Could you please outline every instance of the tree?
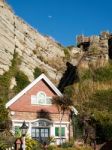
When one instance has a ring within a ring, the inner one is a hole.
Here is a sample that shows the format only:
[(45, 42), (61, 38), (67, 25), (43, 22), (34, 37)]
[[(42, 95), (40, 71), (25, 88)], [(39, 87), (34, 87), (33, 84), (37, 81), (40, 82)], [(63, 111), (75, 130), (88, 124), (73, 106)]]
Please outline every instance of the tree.
[(3, 102), (0, 101), (0, 132), (4, 131), (5, 129), (9, 129), (10, 123), (8, 115), (8, 112), (5, 107), (3, 103)]
[(72, 105), (73, 107), (73, 102), (69, 97), (65, 96), (57, 96), (55, 97), (54, 97), (52, 101), (54, 105), (56, 105), (57, 108), (59, 113), (60, 127), (59, 131), (60, 143), (61, 144), (62, 142), (61, 139), (62, 141), (61, 136), (61, 127), (62, 119), (65, 113), (66, 112), (70, 112)]
[(5, 107), (4, 103), (1, 99), (0, 101), (0, 149), (2, 150), (3, 148), (3, 150), (11, 146), (12, 144), (13, 142), (14, 144), (14, 138), (10, 132), (11, 122), (11, 121), (8, 115), (8, 111)]

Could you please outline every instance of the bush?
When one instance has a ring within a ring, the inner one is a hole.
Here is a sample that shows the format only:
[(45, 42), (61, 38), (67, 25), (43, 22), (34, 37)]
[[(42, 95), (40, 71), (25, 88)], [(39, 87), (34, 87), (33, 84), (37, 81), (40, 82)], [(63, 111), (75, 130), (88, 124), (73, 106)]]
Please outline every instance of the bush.
[(95, 93), (91, 95), (90, 100), (91, 101), (83, 103), (83, 107), (89, 108), (90, 111), (94, 114), (94, 118), (96, 122), (96, 131), (97, 137), (98, 137), (100, 141), (110, 140), (112, 137), (112, 90), (98, 90), (96, 91), (95, 92)]
[(92, 150), (92, 148), (87, 146), (77, 147), (71, 147), (65, 148), (53, 146), (49, 146), (48, 149), (49, 150)]
[[(53, 136), (47, 138), (47, 142), (48, 144), (55, 143), (55, 138)], [(46, 114), (47, 115), (48, 112), (45, 112)], [(51, 118), (48, 118), (51, 119)], [(48, 115), (50, 115), (48, 114)], [(49, 117), (49, 116), (48, 117)]]
[(54, 145), (49, 145), (48, 148), (48, 150), (56, 150), (58, 148)]
[(4, 130), (6, 131), (0, 132), (0, 150), (6, 150), (6, 148), (9, 148), (15, 145), (14, 144), (15, 139), (12, 135), (8, 130)]
[(69, 141), (71, 142), (66, 142), (62, 143), (61, 147), (64, 148), (69, 148), (73, 146), (73, 142)]
[(6, 102), (8, 99), (9, 90), (11, 78), (14, 77), (17, 72), (18, 68), (18, 65), (20, 65), (20, 61), (21, 63), (19, 56), (18, 58), (18, 54), (16, 53), (14, 53), (13, 58), (11, 62), (12, 62), (12, 64), (7, 72), (4, 73), (4, 75), (0, 75), (0, 98)]
[(64, 88), (64, 94), (68, 96), (68, 97), (72, 97), (72, 96), (74, 92), (74, 90), (72, 86), (68, 86)]
[(41, 76), (41, 72), (42, 73), (40, 68), (36, 67), (34, 70), (34, 76), (35, 80), (40, 74)]
[(70, 57), (69, 49), (65, 47), (64, 49), (63, 47), (64, 53), (66, 58), (69, 59)]
[(41, 144), (37, 141), (28, 137), (26, 139), (26, 150), (42, 150), (42, 148)]
[(91, 147), (87, 146), (83, 146), (81, 147), (77, 147), (73, 150), (93, 150)]
[(15, 77), (17, 84), (17, 86), (15, 90), (16, 90), (16, 93), (20, 92), (22, 90), (30, 83), (27, 76), (21, 71), (18, 71)]

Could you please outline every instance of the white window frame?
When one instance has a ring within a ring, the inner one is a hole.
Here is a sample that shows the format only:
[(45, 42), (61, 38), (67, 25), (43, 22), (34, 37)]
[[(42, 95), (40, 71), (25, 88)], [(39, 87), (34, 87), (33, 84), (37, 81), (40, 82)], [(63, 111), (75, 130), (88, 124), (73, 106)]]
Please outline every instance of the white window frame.
[[(67, 125), (68, 127), (68, 123), (62, 122), (61, 127), (65, 127), (65, 136), (61, 136), (63, 139), (68, 139), (68, 135), (69, 133)], [(55, 131), (55, 127), (59, 127), (60, 129), (60, 125), (61, 124), (58, 123), (54, 124), (54, 129), (53, 127), (54, 132), (54, 133), (53, 133), (55, 138), (58, 139), (59, 137), (59, 136), (55, 136)]]
[[(51, 97), (47, 97), (45, 92), (41, 91), (40, 91), (35, 95), (31, 95), (31, 104), (34, 105), (52, 105), (52, 100), (51, 99), (53, 98)], [(38, 98), (41, 93), (43, 93), (45, 95), (45, 99), (44, 103), (39, 103), (39, 99)], [(51, 103), (48, 104), (47, 101), (47, 99), (50, 99), (51, 101)]]
[[(45, 105), (46, 103), (46, 93), (42, 91), (41, 91), (39, 92), (38, 92), (36, 96), (38, 106), (39, 105)], [(44, 99), (39, 97), (42, 93), (44, 95)], [(41, 103), (38, 102), (42, 100), (45, 100), (43, 101), (45, 102)]]

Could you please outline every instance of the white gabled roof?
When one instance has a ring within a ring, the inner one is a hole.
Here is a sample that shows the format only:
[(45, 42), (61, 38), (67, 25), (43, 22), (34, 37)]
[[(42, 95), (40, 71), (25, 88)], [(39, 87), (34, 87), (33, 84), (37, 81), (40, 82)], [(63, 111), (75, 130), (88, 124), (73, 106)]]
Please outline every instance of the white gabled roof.
[(78, 115), (79, 114), (75, 107), (74, 106), (70, 106), (71, 111), (76, 115)]
[(15, 102), (22, 96), (24, 95), (22, 94), (24, 94), (29, 90), (41, 80), (43, 79), (51, 88), (58, 96), (62, 96), (62, 94), (55, 86), (44, 74), (41, 74), (40, 76), (31, 83), (24, 89), (13, 98), (10, 100), (8, 100), (10, 101), (6, 103), (6, 108), (7, 108)]

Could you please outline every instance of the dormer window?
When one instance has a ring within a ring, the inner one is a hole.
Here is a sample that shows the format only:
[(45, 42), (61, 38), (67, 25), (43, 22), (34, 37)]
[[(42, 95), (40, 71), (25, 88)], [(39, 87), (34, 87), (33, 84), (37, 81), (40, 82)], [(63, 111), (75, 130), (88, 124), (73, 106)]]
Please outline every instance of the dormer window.
[(31, 98), (31, 104), (37, 105), (35, 104), (42, 105), (51, 105), (52, 104), (51, 99), (51, 97), (47, 97), (45, 93), (46, 92), (41, 91), (39, 92), (35, 95), (32, 95)]
[(37, 94), (37, 98), (38, 104), (40, 104), (41, 105), (46, 103), (46, 94), (44, 92), (40, 92)]

